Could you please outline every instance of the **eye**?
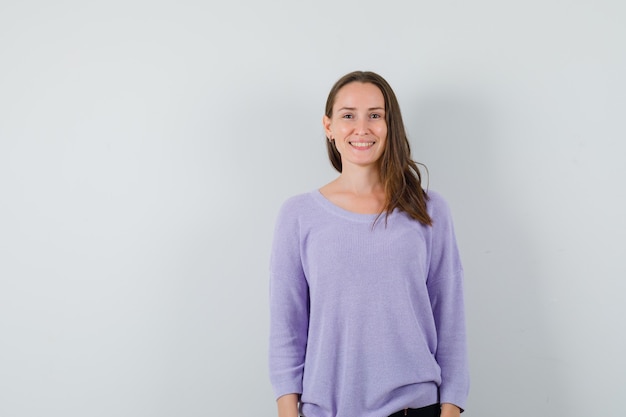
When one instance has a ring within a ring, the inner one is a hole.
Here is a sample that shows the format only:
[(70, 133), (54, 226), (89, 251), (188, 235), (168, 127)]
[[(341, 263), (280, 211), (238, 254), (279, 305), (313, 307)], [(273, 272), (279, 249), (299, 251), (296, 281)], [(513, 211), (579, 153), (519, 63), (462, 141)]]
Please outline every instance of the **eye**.
[(382, 117), (381, 115), (377, 113), (374, 113), (369, 116), (373, 119), (378, 119)]
[(344, 114), (342, 117), (342, 118), (347, 119), (352, 119), (353, 117), (353, 115), (351, 114)]

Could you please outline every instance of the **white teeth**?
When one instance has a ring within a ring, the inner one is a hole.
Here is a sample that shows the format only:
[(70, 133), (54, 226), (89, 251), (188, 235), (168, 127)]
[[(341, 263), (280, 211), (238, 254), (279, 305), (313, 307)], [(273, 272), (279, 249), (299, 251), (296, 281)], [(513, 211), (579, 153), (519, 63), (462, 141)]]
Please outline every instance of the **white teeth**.
[(368, 147), (373, 145), (375, 143), (373, 142), (351, 142), (351, 145), (357, 147)]

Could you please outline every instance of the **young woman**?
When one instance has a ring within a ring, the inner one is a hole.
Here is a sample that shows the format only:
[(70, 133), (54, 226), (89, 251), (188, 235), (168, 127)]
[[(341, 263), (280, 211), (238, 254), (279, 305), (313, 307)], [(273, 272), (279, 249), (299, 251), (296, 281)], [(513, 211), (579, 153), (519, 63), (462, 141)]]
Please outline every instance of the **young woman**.
[(465, 405), (469, 384), (462, 285), (463, 274), (448, 206), (438, 194), (422, 189), (419, 169), (412, 159), (397, 99), (389, 84), (376, 73), (359, 71), (345, 75), (331, 88), (323, 121), (331, 163), (341, 173), (336, 179), (318, 190), (291, 198), (284, 203), (277, 220), (270, 267), (271, 283), (270, 377), (277, 400), (279, 417), (316, 417), (459, 416)]

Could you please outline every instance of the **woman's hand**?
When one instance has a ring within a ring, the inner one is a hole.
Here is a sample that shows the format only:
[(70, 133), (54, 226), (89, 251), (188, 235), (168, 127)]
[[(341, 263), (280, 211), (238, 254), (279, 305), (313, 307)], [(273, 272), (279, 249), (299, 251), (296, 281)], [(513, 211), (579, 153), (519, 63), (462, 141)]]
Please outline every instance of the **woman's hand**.
[(298, 417), (298, 408), (299, 394), (288, 394), (278, 398), (277, 402), (278, 410), (278, 417)]
[(452, 404), (448, 403), (443, 403), (441, 406), (441, 412), (440, 416), (443, 417), (460, 417), (461, 412), (460, 408)]

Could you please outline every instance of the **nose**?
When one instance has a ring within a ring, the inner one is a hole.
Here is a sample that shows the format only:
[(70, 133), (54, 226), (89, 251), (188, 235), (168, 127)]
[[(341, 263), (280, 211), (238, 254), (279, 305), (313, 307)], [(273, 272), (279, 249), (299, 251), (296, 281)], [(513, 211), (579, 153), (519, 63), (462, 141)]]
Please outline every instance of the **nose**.
[(356, 125), (356, 129), (355, 133), (360, 136), (363, 136), (368, 134), (369, 133), (368, 120), (367, 118), (360, 118), (357, 123)]

